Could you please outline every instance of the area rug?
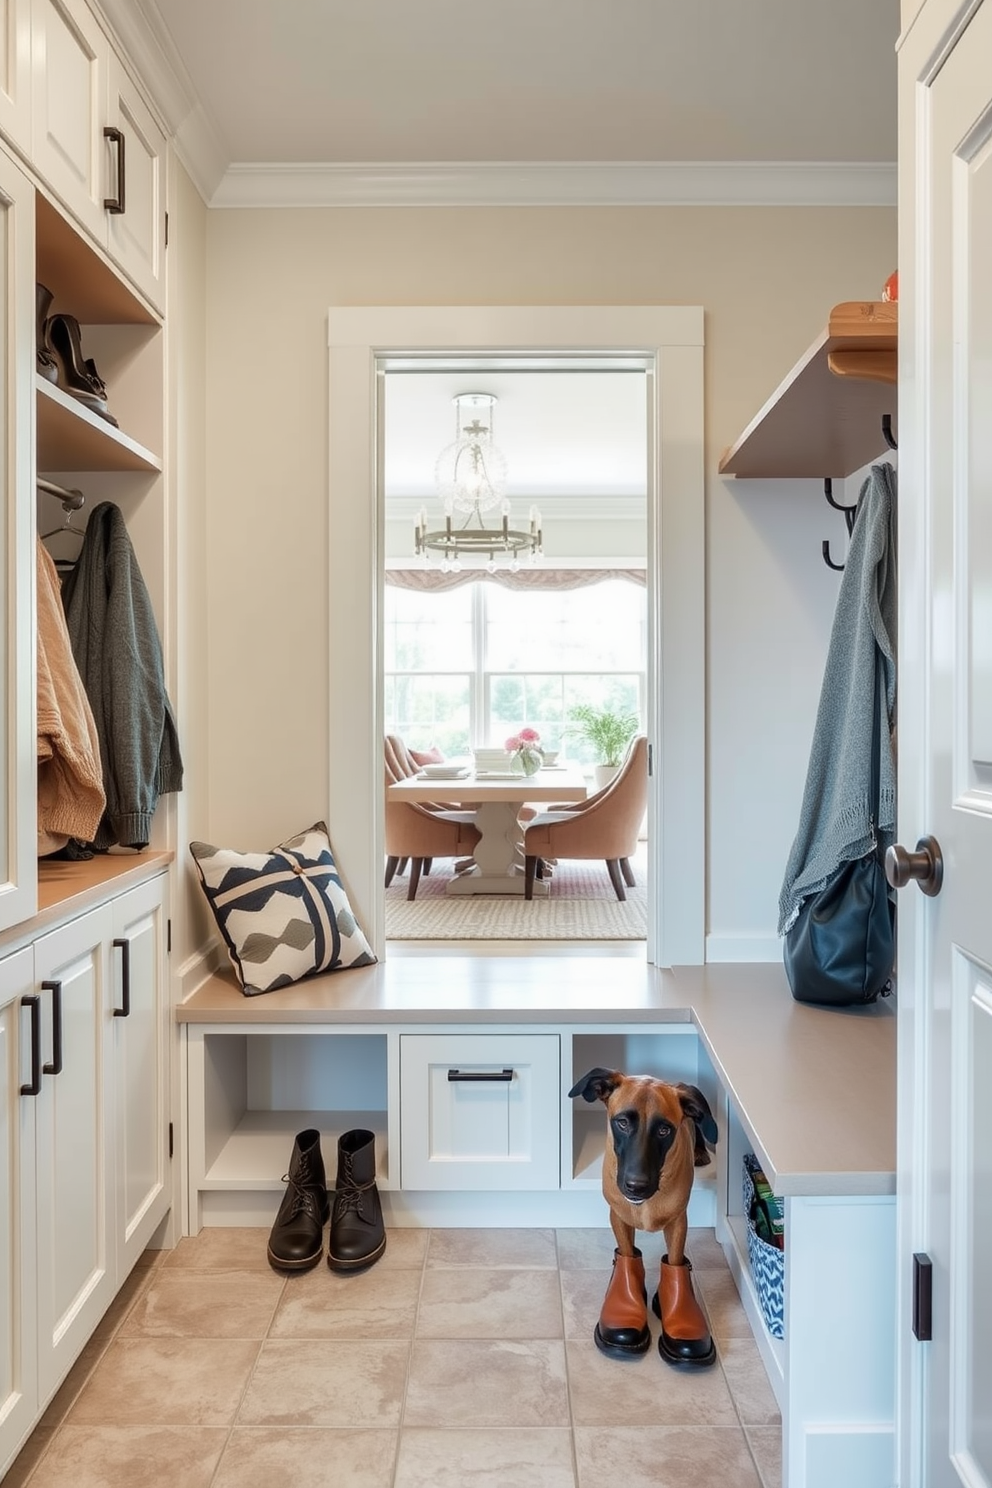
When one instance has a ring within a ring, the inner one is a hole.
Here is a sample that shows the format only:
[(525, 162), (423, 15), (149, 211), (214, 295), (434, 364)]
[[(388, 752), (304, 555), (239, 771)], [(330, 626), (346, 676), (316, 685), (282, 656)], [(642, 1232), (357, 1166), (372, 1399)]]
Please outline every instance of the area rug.
[(646, 938), (647, 916), (646, 874), (644, 861), (632, 860), (637, 886), (627, 889), (626, 901), (617, 901), (605, 864), (584, 861), (560, 862), (552, 875), (550, 896), (528, 902), (515, 896), (446, 896), (445, 889), (454, 865), (446, 861), (436, 862), (430, 875), (421, 878), (416, 901), (407, 901), (408, 880), (396, 878), (385, 892), (386, 937), (398, 940), (509, 940), (640, 940)]

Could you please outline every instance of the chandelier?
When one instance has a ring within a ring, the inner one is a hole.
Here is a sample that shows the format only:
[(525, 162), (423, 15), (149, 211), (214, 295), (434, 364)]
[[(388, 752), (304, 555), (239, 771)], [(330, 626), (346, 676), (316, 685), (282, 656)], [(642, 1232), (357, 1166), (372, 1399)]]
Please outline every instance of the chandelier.
[[(426, 507), (421, 509), (415, 521), (415, 552), (429, 563), (432, 557), (440, 555), (442, 572), (461, 569), (461, 557), (488, 557), (487, 570), (495, 571), (498, 559), (508, 560), (510, 570), (518, 570), (520, 554), (527, 554), (534, 563), (542, 554), (541, 516), (535, 505), (530, 508), (528, 530), (510, 527), (511, 506), (506, 496), (507, 461), (493, 441), (493, 413), (497, 398), (487, 393), (465, 393), (453, 398), (456, 410), (455, 439), (438, 456), (434, 476), (444, 512), (444, 527), (429, 531)], [(498, 511), (499, 525), (490, 525)]]

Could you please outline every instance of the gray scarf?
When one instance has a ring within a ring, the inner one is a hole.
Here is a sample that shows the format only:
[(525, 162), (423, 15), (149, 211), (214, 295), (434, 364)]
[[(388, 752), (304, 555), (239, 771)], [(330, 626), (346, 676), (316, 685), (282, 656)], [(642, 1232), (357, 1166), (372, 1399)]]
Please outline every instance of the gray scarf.
[[(854, 528), (840, 588), (826, 662), (798, 828), (789, 858), (779, 900), (779, 934), (785, 934), (797, 918), (803, 899), (819, 891), (842, 863), (864, 857), (879, 840), (882, 850), (894, 839), (896, 806), (895, 766), (890, 730), (895, 714), (896, 666), (896, 479), (891, 464), (874, 465), (860, 492)], [(871, 754), (876, 658), (882, 683), (878, 698), (881, 710), (878, 811), (871, 801)]]

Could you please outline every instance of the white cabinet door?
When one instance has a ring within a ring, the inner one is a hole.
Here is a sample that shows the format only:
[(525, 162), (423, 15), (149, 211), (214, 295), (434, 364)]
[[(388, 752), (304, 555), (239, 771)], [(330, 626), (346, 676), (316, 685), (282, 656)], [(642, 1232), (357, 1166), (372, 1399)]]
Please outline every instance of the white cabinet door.
[(35, 978), (41, 995), (43, 1076), (36, 1107), (39, 1387), (42, 1400), (48, 1399), (95, 1328), (116, 1292), (116, 1265), (111, 1204), (114, 1161), (105, 1109), (110, 1050), (107, 952), (113, 921), (108, 905), (85, 914), (35, 942)]
[(0, 720), (0, 930), (30, 918), (37, 906), (36, 765), (37, 728), (34, 684), (34, 581), (32, 447), (34, 387), (34, 189), (6, 154), (0, 153), (0, 406), (4, 411), (0, 424)]
[(400, 1039), (402, 1188), (412, 1190), (498, 1190), (557, 1189), (559, 1185), (560, 1060), (558, 1035), (487, 1034), (483, 1035), (403, 1035)]
[(31, 0), (0, 0), (0, 128), (7, 139), (25, 154), (29, 153), (31, 140), (30, 78), (31, 58)]
[(32, 1026), (38, 1034), (39, 1004), (34, 986), (32, 950), (28, 948), (0, 961), (0, 1479), (33, 1424), (38, 1404), (35, 1302), (34, 1152), (35, 1088), (32, 1079), (32, 1062), (40, 1079), (40, 1047), (36, 1038), (32, 1049)]
[(168, 1138), (168, 1001), (165, 976), (166, 880), (164, 875), (128, 892), (114, 903), (112, 953), (113, 1122), (116, 1153), (116, 1223), (118, 1280), (124, 1280), (170, 1206)]
[(107, 195), (123, 210), (108, 210), (109, 252), (119, 266), (158, 309), (165, 310), (165, 228), (167, 143), (164, 135), (131, 80), (115, 57), (110, 57), (108, 126), (120, 132), (114, 143), (114, 177)]
[(98, 242), (107, 243), (105, 200), (113, 166), (113, 150), (102, 134), (106, 120), (109, 43), (84, 0), (33, 0), (32, 31), (32, 164), (49, 187)]

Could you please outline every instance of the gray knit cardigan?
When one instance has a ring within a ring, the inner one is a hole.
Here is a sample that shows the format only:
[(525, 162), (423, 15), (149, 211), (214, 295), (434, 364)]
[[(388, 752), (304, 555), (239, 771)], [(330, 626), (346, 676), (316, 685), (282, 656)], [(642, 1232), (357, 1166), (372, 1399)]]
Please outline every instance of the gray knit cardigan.
[(100, 851), (117, 844), (139, 848), (147, 845), (159, 794), (181, 790), (183, 770), (174, 715), (166, 690), (161, 644), (149, 596), (121, 512), (113, 503), (103, 502), (91, 514), (78, 561), (63, 585), (63, 600), (73, 653), (94, 715), (99, 742), (107, 806), (92, 844)]
[[(873, 466), (861, 490), (830, 639), (797, 833), (789, 856), (779, 900), (779, 934), (785, 934), (796, 919), (804, 899), (820, 890), (841, 864), (867, 855), (877, 838), (883, 851), (894, 839), (896, 815), (895, 765), (891, 736), (896, 704), (896, 477), (890, 463)], [(876, 819), (871, 803), (871, 753), (876, 655), (883, 685), (880, 691), (879, 809)]]

